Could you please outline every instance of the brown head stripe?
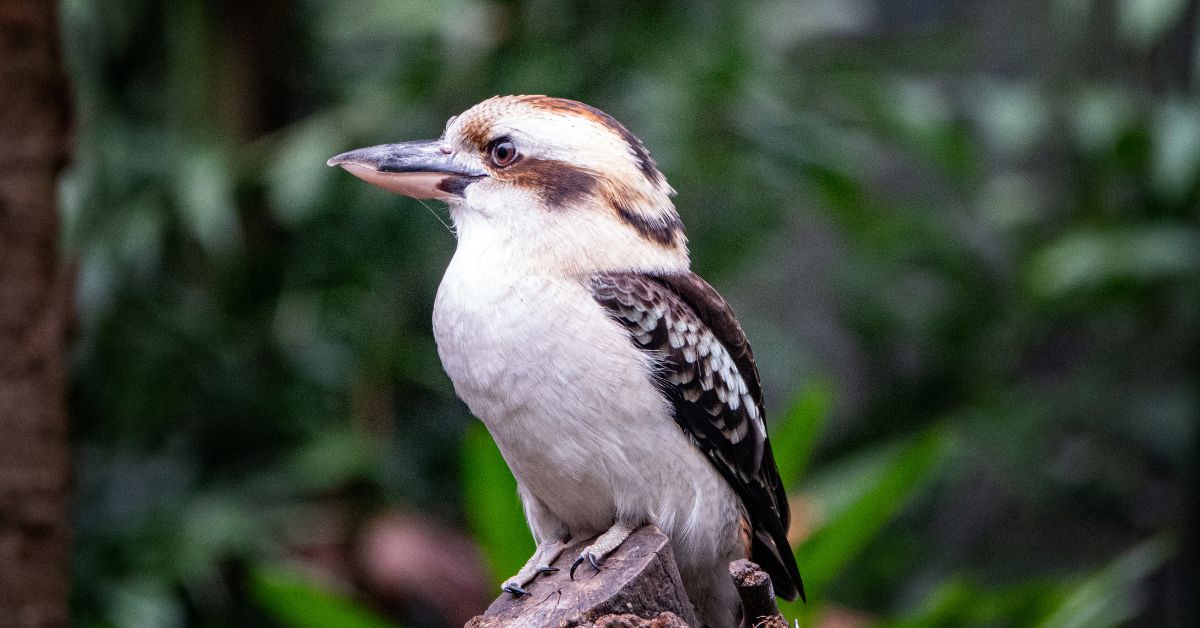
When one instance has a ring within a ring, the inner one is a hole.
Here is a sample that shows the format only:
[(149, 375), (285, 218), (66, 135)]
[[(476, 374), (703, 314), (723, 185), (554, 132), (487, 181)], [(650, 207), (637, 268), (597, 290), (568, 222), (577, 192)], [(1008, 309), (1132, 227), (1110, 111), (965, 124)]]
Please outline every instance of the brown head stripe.
[(524, 187), (538, 191), (546, 203), (552, 207), (563, 207), (590, 195), (596, 188), (598, 181), (594, 175), (567, 162), (521, 156), (510, 166), (495, 176)]
[(642, 236), (665, 246), (673, 246), (676, 242), (676, 237), (683, 229), (682, 222), (673, 217), (663, 220), (649, 219), (642, 215), (628, 210), (619, 203), (610, 199), (610, 204), (615, 210), (620, 218), (635, 229)]
[(464, 125), (461, 131), (462, 136), (469, 142), (480, 150), (483, 150), (491, 140), (490, 133), (492, 120), (476, 116), (467, 120)]
[(538, 107), (556, 111), (568, 112), (600, 123), (619, 135), (625, 142), (630, 150), (639, 161), (639, 169), (652, 183), (658, 183), (658, 175), (657, 165), (640, 139), (614, 118), (606, 113), (589, 105), (573, 100), (544, 96), (525, 96), (521, 101)]
[(600, 182), (596, 175), (566, 162), (523, 156), (496, 176), (520, 186), (536, 191), (551, 208), (566, 207), (599, 191), (605, 201), (621, 219), (635, 229), (641, 236), (666, 246), (674, 245), (678, 236), (683, 230), (683, 224), (677, 217), (649, 218), (637, 212), (628, 210), (620, 200), (614, 197), (612, 190), (600, 187)]

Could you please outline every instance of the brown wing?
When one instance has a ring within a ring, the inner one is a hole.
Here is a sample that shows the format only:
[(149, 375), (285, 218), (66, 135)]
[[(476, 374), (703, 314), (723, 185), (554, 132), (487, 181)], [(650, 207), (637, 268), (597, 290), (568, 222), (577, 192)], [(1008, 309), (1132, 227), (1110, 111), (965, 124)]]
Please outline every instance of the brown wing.
[(593, 297), (630, 332), (634, 344), (658, 357), (660, 386), (674, 406), (675, 419), (696, 446), (702, 450), (743, 501), (753, 528), (751, 558), (769, 571), (778, 595), (790, 600), (804, 595), (802, 582), (786, 534), (790, 518), (787, 499), (778, 474), (765, 427), (761, 387), (753, 355), (739, 323), (725, 300), (699, 276), (689, 272), (670, 274), (608, 273), (591, 278)]

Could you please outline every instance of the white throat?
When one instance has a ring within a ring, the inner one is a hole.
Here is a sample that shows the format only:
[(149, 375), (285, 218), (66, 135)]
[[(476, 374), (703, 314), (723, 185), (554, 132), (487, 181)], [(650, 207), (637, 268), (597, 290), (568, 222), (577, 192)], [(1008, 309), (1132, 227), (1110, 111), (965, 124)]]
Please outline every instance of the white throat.
[(630, 271), (657, 273), (687, 271), (689, 258), (685, 247), (667, 247), (642, 237), (633, 227), (624, 223), (605, 207), (587, 207), (547, 209), (532, 195), (513, 193), (497, 194), (482, 190), (477, 194), (469, 187), (466, 198), (450, 205), (451, 216), (455, 223), (459, 241), (452, 265), (487, 272), (503, 269), (507, 272), (525, 273), (581, 279), (596, 273)]

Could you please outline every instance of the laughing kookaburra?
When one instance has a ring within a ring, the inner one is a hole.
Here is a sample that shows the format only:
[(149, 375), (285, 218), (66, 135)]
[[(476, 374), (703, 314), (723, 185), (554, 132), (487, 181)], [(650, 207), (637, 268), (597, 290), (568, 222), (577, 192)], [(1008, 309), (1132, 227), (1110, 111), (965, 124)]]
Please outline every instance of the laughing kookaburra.
[(433, 328), (441, 361), (458, 395), (487, 426), (514, 475), (537, 548), (529, 562), (502, 587), (512, 595), (525, 595), (571, 539), (597, 537), (576, 560), (575, 567), (594, 569), (642, 523), (653, 523), (670, 538), (683, 583), (703, 622), (715, 628), (737, 625), (740, 610), (727, 565), (737, 558), (751, 558), (771, 574), (777, 594), (790, 600), (804, 592), (788, 538), (789, 508), (766, 433), (759, 375), (743, 330), (725, 300), (690, 268), (683, 226), (670, 198), (674, 193), (640, 140), (612, 117), (581, 102), (542, 96), (506, 96), (489, 99), (450, 119), (440, 139), (376, 146), (347, 152), (328, 160), (367, 182), (402, 195), (447, 202), (459, 243), (435, 297)]

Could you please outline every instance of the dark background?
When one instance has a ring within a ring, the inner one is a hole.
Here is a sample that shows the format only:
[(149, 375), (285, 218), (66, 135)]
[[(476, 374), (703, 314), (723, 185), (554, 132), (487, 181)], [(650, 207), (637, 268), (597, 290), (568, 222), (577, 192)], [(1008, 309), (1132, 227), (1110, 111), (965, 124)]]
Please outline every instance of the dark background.
[(757, 351), (780, 468), (793, 496), (794, 542), (812, 601), (785, 609), (810, 625), (1185, 626), (1197, 622), (1194, 489), (1200, 314), (1200, 8), (1186, 0), (860, 0), (632, 2), (63, 0), (59, 11), (76, 106), (78, 152), (61, 188), (64, 248), (77, 270), (70, 406), (75, 456), (73, 615), (82, 626), (453, 625), (479, 611), (532, 549), (503, 463), (440, 369), (430, 331), (431, 298), (455, 243), (426, 207), (364, 185), (323, 161), (352, 147), (438, 135), (446, 118), (493, 94), (542, 93), (582, 100), (612, 114), (645, 140), (674, 188), (691, 239), (694, 267), (732, 301)]

